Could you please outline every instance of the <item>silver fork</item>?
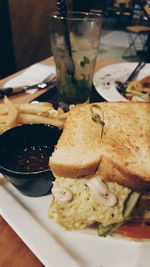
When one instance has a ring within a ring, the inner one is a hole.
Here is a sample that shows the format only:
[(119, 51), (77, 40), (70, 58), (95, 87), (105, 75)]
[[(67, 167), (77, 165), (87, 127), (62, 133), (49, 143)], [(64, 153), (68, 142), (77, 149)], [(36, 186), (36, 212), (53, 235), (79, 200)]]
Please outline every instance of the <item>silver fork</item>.
[(121, 94), (125, 94), (127, 86), (128, 86), (129, 82), (130, 82), (136, 77), (140, 70), (144, 67), (146, 63), (142, 61), (140, 61), (132, 72), (129, 76), (125, 82), (117, 81), (115, 81), (116, 87), (116, 88)]
[(5, 96), (10, 96), (25, 92), (32, 89), (41, 89), (39, 90), (46, 88), (51, 85), (55, 85), (56, 83), (55, 79), (56, 75), (53, 73), (51, 73), (51, 74), (47, 76), (44, 80), (36, 84), (28, 86), (29, 85), (25, 86), (14, 87), (2, 88), (0, 90), (0, 98), (3, 98)]
[(36, 84), (29, 86), (24, 86), (25, 90), (28, 90), (36, 88), (37, 89), (43, 89), (47, 87), (52, 84), (52, 81), (53, 83), (56, 76), (54, 73), (51, 73), (51, 74), (47, 76), (44, 80)]

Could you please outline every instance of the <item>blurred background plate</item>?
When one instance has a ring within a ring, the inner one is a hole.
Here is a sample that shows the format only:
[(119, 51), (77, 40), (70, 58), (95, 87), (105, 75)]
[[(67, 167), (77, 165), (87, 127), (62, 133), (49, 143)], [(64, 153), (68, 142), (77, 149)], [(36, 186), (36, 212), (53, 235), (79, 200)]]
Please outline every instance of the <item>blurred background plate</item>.
[[(93, 79), (94, 85), (96, 89), (97, 92), (107, 101), (113, 102), (118, 101), (128, 101), (127, 99), (120, 94), (117, 90), (115, 86), (115, 81), (119, 81), (124, 82), (128, 77), (138, 63), (136, 62), (130, 62), (132, 63), (126, 62), (128, 63), (122, 63), (110, 65), (103, 68), (96, 72)], [(150, 64), (146, 64), (144, 67), (137, 76), (136, 79), (140, 79), (148, 75), (150, 75)]]

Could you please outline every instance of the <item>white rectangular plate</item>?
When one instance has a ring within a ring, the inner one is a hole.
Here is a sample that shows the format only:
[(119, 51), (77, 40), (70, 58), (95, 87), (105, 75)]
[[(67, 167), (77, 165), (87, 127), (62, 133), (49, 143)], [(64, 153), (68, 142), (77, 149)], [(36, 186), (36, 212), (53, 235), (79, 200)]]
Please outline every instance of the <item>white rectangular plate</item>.
[(7, 182), (4, 182), (0, 187), (0, 209), (1, 214), (9, 224), (41, 261), (46, 267), (58, 267), (62, 266), (67, 267), (146, 267), (150, 266), (150, 242), (137, 242), (120, 239), (110, 238), (101, 238), (96, 235), (70, 231), (66, 231), (48, 219), (48, 208), (52, 197), (49, 195), (42, 197), (35, 198), (23, 196), (11, 185)]

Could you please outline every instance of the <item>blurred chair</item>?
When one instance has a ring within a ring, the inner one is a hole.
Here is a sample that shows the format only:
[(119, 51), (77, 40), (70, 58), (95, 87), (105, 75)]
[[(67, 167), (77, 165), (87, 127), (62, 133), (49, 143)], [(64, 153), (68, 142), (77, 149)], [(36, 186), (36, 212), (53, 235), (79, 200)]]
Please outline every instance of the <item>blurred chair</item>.
[(142, 51), (143, 55), (146, 49), (147, 49), (146, 44), (147, 46), (147, 39), (150, 32), (150, 27), (148, 26), (143, 25), (143, 21), (144, 15), (143, 11), (141, 11), (141, 15), (140, 15), (138, 20), (136, 24), (136, 25), (126, 27), (126, 31), (128, 32), (129, 40), (129, 45), (125, 51), (122, 57), (125, 58), (136, 57), (134, 56), (141, 57), (137, 55), (138, 53), (138, 51)]
[[(130, 26), (126, 28), (129, 34), (129, 45), (125, 51), (123, 55), (124, 59), (126, 57), (130, 57), (138, 55), (137, 54), (138, 50), (140, 50), (144, 52), (146, 48), (146, 43), (148, 35), (150, 31), (150, 27), (140, 25), (138, 26)], [(129, 52), (129, 56), (128, 54)]]
[(148, 6), (144, 6), (144, 9), (147, 15), (150, 17), (150, 7)]

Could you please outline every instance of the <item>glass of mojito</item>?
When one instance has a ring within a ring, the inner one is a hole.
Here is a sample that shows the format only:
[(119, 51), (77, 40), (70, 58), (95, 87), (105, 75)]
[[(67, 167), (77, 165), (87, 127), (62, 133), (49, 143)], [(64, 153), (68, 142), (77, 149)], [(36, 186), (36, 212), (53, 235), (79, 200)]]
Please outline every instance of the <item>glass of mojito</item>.
[(101, 15), (93, 13), (81, 12), (67, 12), (66, 16), (62, 16), (56, 12), (49, 16), (50, 20), (50, 29), (51, 47), (56, 67), (57, 88), (59, 105), (63, 107), (64, 110), (68, 110), (70, 105), (88, 103), (89, 101), (92, 84), (95, 65), (100, 39), (100, 33), (101, 29), (102, 19)]

